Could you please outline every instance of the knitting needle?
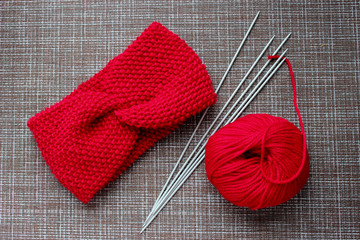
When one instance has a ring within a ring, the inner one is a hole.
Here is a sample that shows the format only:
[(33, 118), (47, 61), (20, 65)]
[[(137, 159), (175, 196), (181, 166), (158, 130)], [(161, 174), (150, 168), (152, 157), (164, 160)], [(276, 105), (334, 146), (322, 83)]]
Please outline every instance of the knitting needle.
[[(190, 175), (202, 161), (204, 157), (203, 151), (193, 164), (188, 167), (188, 171), (185, 171), (185, 174), (180, 177), (175, 184), (175, 189), (171, 189), (171, 191), (167, 194), (166, 198), (161, 199), (162, 203), (161, 203), (159, 208), (157, 208), (156, 212), (152, 214), (152, 217), (145, 223), (141, 232), (143, 232), (152, 221), (162, 209), (166, 204), (171, 197), (173, 196), (186, 180)], [(282, 64), (283, 64), (284, 60), (282, 60), (271, 74), (270, 74), (264, 82), (263, 80), (278, 62), (278, 60), (268, 72), (266, 76), (264, 76), (260, 83), (259, 83), (246, 99), (245, 101), (246, 103), (244, 107), (243, 103), (238, 110), (234, 113), (228, 122), (232, 122), (231, 121), (236, 119), (240, 115), (253, 99), (265, 85)], [(212, 134), (216, 132), (217, 130), (216, 128)], [(217, 128), (221, 126), (221, 122), (218, 127)], [(283, 55), (280, 57), (283, 57), (284, 53)], [(261, 84), (260, 86), (259, 88), (259, 84)], [(277, 59), (280, 60), (281, 58)]]
[[(257, 75), (249, 85), (245, 91), (244, 90), (245, 94), (247, 91), (255, 81), (268, 65), (271, 61), (272, 60), (268, 60), (261, 70), (259, 72)], [(284, 37), (284, 39), (277, 49), (274, 51), (273, 55), (276, 55), (277, 53), (280, 49), (285, 43), (291, 35), (291, 33), (289, 33), (285, 39)], [(213, 124), (215, 123), (220, 115), (224, 109), (228, 104), (233, 97), (235, 95), (233, 94), (223, 108), (216, 119), (215, 119)], [(156, 206), (158, 202), (158, 201), (161, 196), (159, 196), (156, 201), (151, 212), (149, 213), (153, 212), (153, 210)], [(245, 76), (243, 80), (246, 78), (251, 71), (252, 68), (251, 67), (246, 76)], [(146, 222), (148, 218), (149, 218), (151, 214), (150, 213), (145, 221)], [(239, 90), (237, 89), (233, 92), (235, 93)], [(240, 99), (244, 96), (242, 95), (239, 99)], [(241, 86), (242, 83), (237, 87)], [(171, 179), (168, 179), (168, 183), (169, 181)], [(261, 53), (259, 57), (262, 55)], [(179, 171), (183, 170), (183, 168)], [(255, 64), (254, 62), (253, 67)], [(214, 125), (212, 125), (210, 128), (213, 126)], [(185, 162), (184, 167), (186, 164)], [(235, 106), (234, 104), (233, 108)], [(190, 158), (192, 156), (191, 154)], [(177, 177), (179, 175), (178, 173)], [(163, 190), (162, 192), (164, 192)]]
[[(262, 51), (258, 56), (255, 61), (249, 69), (232, 94), (228, 100), (222, 108), (217, 116), (215, 120), (213, 120), (213, 125), (209, 127), (211, 128), (219, 118), (231, 101), (235, 96), (239, 90), (242, 86), (245, 81), (251, 73), (257, 64), (261, 59), (264, 54), (271, 44), (275, 36), (273, 36), (268, 42)], [(168, 178), (166, 186), (163, 187), (164, 191), (161, 191), (162, 194), (158, 196), (158, 197), (154, 204), (153, 208), (151, 212), (153, 211), (153, 210), (156, 206), (158, 202), (158, 199), (161, 198), (162, 195), (166, 189), (165, 187), (167, 187), (169, 182), (171, 179), (173, 175), (172, 173)], [(182, 171), (188, 162), (187, 160), (183, 165), (183, 168), (180, 169), (179, 173)], [(149, 213), (148, 218), (150, 215)], [(147, 218), (145, 221), (146, 222)]]
[[(209, 109), (209, 107), (204, 111), (202, 116), (184, 148), (184, 149), (179, 158), (168, 178), (161, 191), (156, 201), (155, 202), (160, 198), (168, 185), (171, 179), (179, 165), (191, 142), (200, 126), (204, 119)], [(259, 16), (260, 12), (261, 11), (259, 11), (254, 18), (244, 37), (241, 42), (238, 48), (229, 65), (215, 91), (215, 93), (218, 93), (232, 66), (240, 52), (244, 44), (247, 39), (257, 20)]]

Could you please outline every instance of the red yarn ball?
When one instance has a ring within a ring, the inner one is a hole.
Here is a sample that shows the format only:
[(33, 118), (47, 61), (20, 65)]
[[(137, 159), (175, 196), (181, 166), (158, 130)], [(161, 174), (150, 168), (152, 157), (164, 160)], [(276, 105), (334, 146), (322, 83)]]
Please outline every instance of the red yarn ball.
[(309, 176), (309, 157), (303, 135), (297, 127), (286, 119), (265, 114), (250, 114), (235, 121), (225, 126), (211, 136), (207, 143), (205, 153), (205, 166), (208, 179), (218, 190), (223, 197), (237, 206), (248, 207), (253, 210), (274, 206), (278, 205), (287, 201), (297, 194), (303, 187), (306, 183)]

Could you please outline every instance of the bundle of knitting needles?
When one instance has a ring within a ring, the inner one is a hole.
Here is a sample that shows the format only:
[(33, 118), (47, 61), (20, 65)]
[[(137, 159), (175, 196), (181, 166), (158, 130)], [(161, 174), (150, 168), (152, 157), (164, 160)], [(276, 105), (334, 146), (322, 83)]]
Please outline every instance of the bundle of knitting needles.
[[(206, 115), (209, 109), (208, 107), (204, 112), (196, 127), (168, 178), (143, 225), (141, 233), (147, 228), (165, 206), (189, 177), (205, 158), (205, 147), (207, 139), (223, 126), (224, 126), (234, 121), (239, 118), (246, 108), (259, 93), (286, 60), (285, 56), (287, 49), (283, 51), (279, 58), (265, 71), (268, 66), (271, 62), (271, 60), (267, 60), (266, 62), (255, 76), (254, 78), (249, 81), (245, 89), (243, 91), (242, 87), (247, 79), (270, 46), (275, 37), (274, 35), (268, 42), (263, 49), (240, 82), (228, 100), (217, 115), (198, 143), (185, 161), (182, 161), (184, 156)], [(215, 91), (217, 93), (218, 93), (230, 70), (255, 24), (259, 16), (260, 12), (258, 12), (246, 33), (220, 82)], [(291, 34), (290, 32), (285, 38), (272, 54), (276, 56)], [(224, 112), (241, 88), (242, 90), (240, 95), (226, 113)], [(222, 119), (219, 119), (223, 113), (225, 114)]]

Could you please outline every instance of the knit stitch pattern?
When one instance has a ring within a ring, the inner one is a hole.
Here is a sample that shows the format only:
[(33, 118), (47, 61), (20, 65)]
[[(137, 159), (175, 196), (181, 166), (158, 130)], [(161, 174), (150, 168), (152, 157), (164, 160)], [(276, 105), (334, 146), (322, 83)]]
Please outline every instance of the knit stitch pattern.
[(81, 201), (86, 204), (102, 188), (115, 179), (141, 155), (159, 140), (169, 134), (187, 119), (212, 105), (216, 102), (216, 95), (213, 89), (211, 80), (205, 66), (193, 50), (180, 38), (159, 23), (154, 22), (121, 54), (110, 61), (104, 69), (82, 84), (75, 90), (61, 101), (38, 113), (28, 121), (27, 125), (33, 133), (41, 153), (52, 172), (61, 184), (68, 189)]

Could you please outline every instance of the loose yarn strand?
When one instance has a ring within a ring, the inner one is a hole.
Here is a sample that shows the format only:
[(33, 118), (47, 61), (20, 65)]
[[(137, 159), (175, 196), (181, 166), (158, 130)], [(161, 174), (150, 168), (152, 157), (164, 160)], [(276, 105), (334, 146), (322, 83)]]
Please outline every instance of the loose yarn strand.
[[(290, 182), (297, 178), (299, 176), (305, 165), (306, 159), (307, 149), (306, 140), (306, 136), (304, 127), (300, 111), (298, 107), (297, 101), (297, 97), (296, 84), (294, 75), (291, 63), (288, 59), (285, 59), (286, 63), (287, 63), (291, 79), (292, 86), (293, 92), (293, 101), (294, 107), (296, 111), (300, 125), (303, 138), (303, 152), (301, 164), (299, 168), (295, 174), (291, 177), (289, 179), (283, 180), (275, 180), (268, 177), (267, 176), (264, 171), (263, 167), (262, 166), (261, 169), (262, 174), (263, 172), (264, 178), (273, 183), (278, 184), (285, 184)], [(265, 154), (265, 142), (266, 138), (265, 137), (268, 131), (268, 129), (264, 132), (264, 136), (262, 140), (261, 157), (261, 166), (263, 165), (264, 158)], [(273, 55), (268, 57), (270, 59), (277, 59), (281, 57), (282, 56), (277, 55)]]

